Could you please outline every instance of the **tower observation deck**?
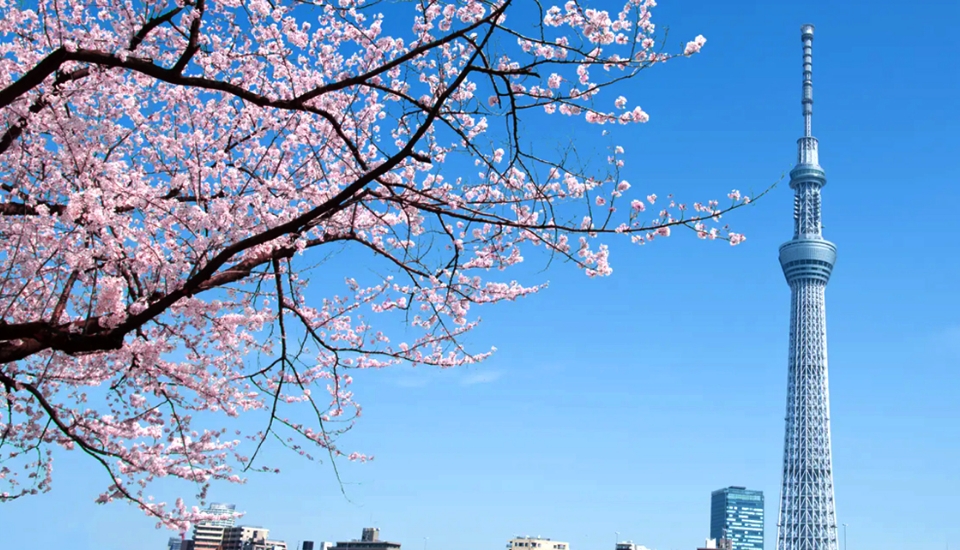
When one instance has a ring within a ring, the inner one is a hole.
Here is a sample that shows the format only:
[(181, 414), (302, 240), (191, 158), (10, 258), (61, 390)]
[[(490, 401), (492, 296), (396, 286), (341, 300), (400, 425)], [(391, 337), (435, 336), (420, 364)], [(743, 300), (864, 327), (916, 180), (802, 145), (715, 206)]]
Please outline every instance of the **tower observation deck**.
[(791, 292), (790, 328), (788, 363), (789, 367), (783, 469), (777, 540), (777, 550), (837, 550), (837, 524), (835, 508), (830, 430), (825, 301), (825, 289), (836, 261), (837, 247), (823, 238), (821, 220), (821, 191), (826, 183), (825, 171), (819, 166), (818, 143), (812, 132), (813, 93), (812, 84), (812, 45), (814, 30), (813, 25), (802, 25), (803, 56), (802, 112), (804, 117), (804, 135), (798, 141), (798, 163), (790, 173), (790, 186), (794, 191), (794, 237), (779, 248), (779, 260)]

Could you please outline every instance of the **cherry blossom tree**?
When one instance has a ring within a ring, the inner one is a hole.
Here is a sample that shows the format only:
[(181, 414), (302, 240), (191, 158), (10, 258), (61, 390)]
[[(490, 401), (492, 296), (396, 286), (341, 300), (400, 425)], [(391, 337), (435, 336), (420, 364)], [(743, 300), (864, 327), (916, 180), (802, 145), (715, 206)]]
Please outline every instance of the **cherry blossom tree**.
[[(476, 326), (475, 305), (514, 300), (543, 288), (503, 278), (502, 271), (523, 261), (522, 251), (536, 247), (596, 277), (611, 274), (604, 237), (629, 239), (640, 246), (686, 226), (701, 238), (737, 244), (744, 237), (718, 225), (721, 215), (750, 201), (734, 190), (722, 208), (717, 200), (687, 205), (652, 195), (631, 197), (631, 185), (619, 177), (626, 152), (612, 145), (608, 159), (581, 163), (532, 137), (527, 122), (571, 118), (611, 127), (648, 121), (647, 112), (603, 91), (659, 63), (697, 53), (705, 41), (700, 35), (674, 54), (665, 53), (650, 18), (654, 0), (628, 0), (611, 13), (573, 0), (558, 8), (517, 0), (427, 0), (389, 5), (353, 0), (43, 0), (27, 3), (0, 0), (0, 395), (0, 473), (3, 501), (50, 490), (54, 448), (84, 453), (106, 477), (99, 503), (126, 499), (173, 528), (202, 517), (182, 504), (154, 503), (147, 490), (159, 478), (175, 478), (195, 485), (202, 501), (211, 482), (242, 482), (244, 470), (274, 470), (256, 459), (263, 444), (277, 441), (312, 459), (310, 452), (360, 461), (367, 457), (339, 450), (335, 440), (360, 414), (350, 391), (352, 369), (380, 369), (400, 362), (449, 368), (482, 360), (492, 352), (465, 349), (461, 337)], [(362, 250), (385, 276), (370, 283), (368, 268), (336, 290), (309, 286), (311, 267), (332, 248)], [(260, 415), (262, 428), (253, 433), (227, 431), (231, 420)], [(395, 320), (405, 323), (405, 342), (389, 336)]]

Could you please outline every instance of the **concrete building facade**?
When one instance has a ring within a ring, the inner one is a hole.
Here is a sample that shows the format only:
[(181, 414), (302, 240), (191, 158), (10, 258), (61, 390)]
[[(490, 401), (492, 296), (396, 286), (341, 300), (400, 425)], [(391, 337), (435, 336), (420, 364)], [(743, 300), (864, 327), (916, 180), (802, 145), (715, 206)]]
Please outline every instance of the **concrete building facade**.
[(732, 550), (732, 541), (727, 539), (706, 539), (704, 547), (697, 550)]
[(221, 550), (287, 550), (285, 541), (272, 540), (268, 538), (269, 534), (269, 529), (257, 526), (236, 526), (224, 529), (223, 540)]
[(223, 538), (225, 527), (201, 523), (194, 526), (193, 541), (193, 550), (220, 550)]
[(269, 532), (268, 529), (256, 526), (236, 526), (225, 529), (223, 537), (222, 550), (242, 550), (246, 544), (256, 540), (266, 540)]
[(506, 546), (507, 550), (569, 550), (570, 546), (568, 542), (555, 541), (549, 538), (518, 536), (508, 541)]

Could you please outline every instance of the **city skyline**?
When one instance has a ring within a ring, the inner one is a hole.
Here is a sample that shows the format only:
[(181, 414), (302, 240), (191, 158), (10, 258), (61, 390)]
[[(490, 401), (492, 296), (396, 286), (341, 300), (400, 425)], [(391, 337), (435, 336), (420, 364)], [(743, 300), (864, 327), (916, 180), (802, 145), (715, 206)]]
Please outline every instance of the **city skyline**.
[[(281, 475), (252, 473), (244, 486), (214, 486), (209, 499), (239, 503), (249, 518), (292, 546), (300, 539), (332, 540), (374, 524), (412, 550), (441, 550), (445, 544), (469, 550), (500, 548), (513, 533), (539, 533), (569, 542), (573, 550), (606, 550), (617, 533), (655, 550), (692, 550), (707, 537), (708, 493), (733, 483), (764, 491), (773, 504), (780, 490), (784, 438), (785, 354), (789, 316), (783, 275), (772, 256), (789, 234), (793, 195), (785, 177), (771, 194), (726, 219), (749, 239), (738, 248), (708, 246), (679, 230), (662, 246), (611, 246), (612, 278), (588, 281), (567, 265), (543, 274), (544, 260), (531, 252), (518, 278), (551, 282), (544, 294), (482, 312), (484, 323), (468, 342), (480, 350), (496, 344), (498, 352), (482, 365), (446, 370), (400, 368), (355, 375), (363, 415), (340, 447), (376, 455), (370, 464), (339, 463), (343, 492), (328, 462), (302, 462), (283, 449), (266, 449), (263, 456)], [(919, 38), (949, 36), (960, 12), (956, 5), (932, 2), (905, 11), (892, 3), (722, 4), (671, 0), (655, 8), (672, 42), (701, 33), (709, 39), (700, 56), (657, 67), (624, 92), (652, 114), (647, 126), (627, 129), (625, 178), (637, 189), (694, 201), (734, 190), (759, 192), (793, 167), (797, 133), (797, 26), (809, 20), (817, 25), (817, 136), (829, 155), (829, 206), (825, 233), (842, 246), (842, 264), (830, 281), (830, 337), (833, 449), (839, 510), (853, 548), (938, 548), (960, 536), (954, 467), (960, 460), (957, 360), (960, 356), (960, 302), (954, 289), (960, 265), (950, 216), (926, 214), (931, 204), (957, 205), (960, 197), (953, 157), (959, 128), (952, 100), (960, 91), (949, 48), (925, 46)], [(168, 536), (134, 508), (92, 503), (106, 484), (79, 454), (62, 453), (53, 492), (0, 506), (0, 523), (20, 525), (9, 544), (96, 550), (126, 550), (145, 542), (158, 547)], [(192, 487), (159, 484), (156, 501), (193, 500)], [(774, 508), (770, 507), (765, 545), (775, 549)], [(898, 29), (893, 45), (876, 45), (889, 29)], [(902, 222), (921, 217), (920, 230)]]

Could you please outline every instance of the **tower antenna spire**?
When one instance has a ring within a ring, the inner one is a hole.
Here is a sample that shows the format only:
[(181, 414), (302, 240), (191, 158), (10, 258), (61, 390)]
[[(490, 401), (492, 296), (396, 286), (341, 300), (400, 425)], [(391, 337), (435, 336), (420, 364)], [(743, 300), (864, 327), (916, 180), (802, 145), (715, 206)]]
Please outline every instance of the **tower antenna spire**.
[(814, 33), (814, 26), (811, 24), (804, 24), (801, 28), (801, 36), (803, 44), (803, 73), (802, 96), (802, 104), (805, 127), (804, 137), (812, 137), (813, 86), (812, 79), (812, 45)]

